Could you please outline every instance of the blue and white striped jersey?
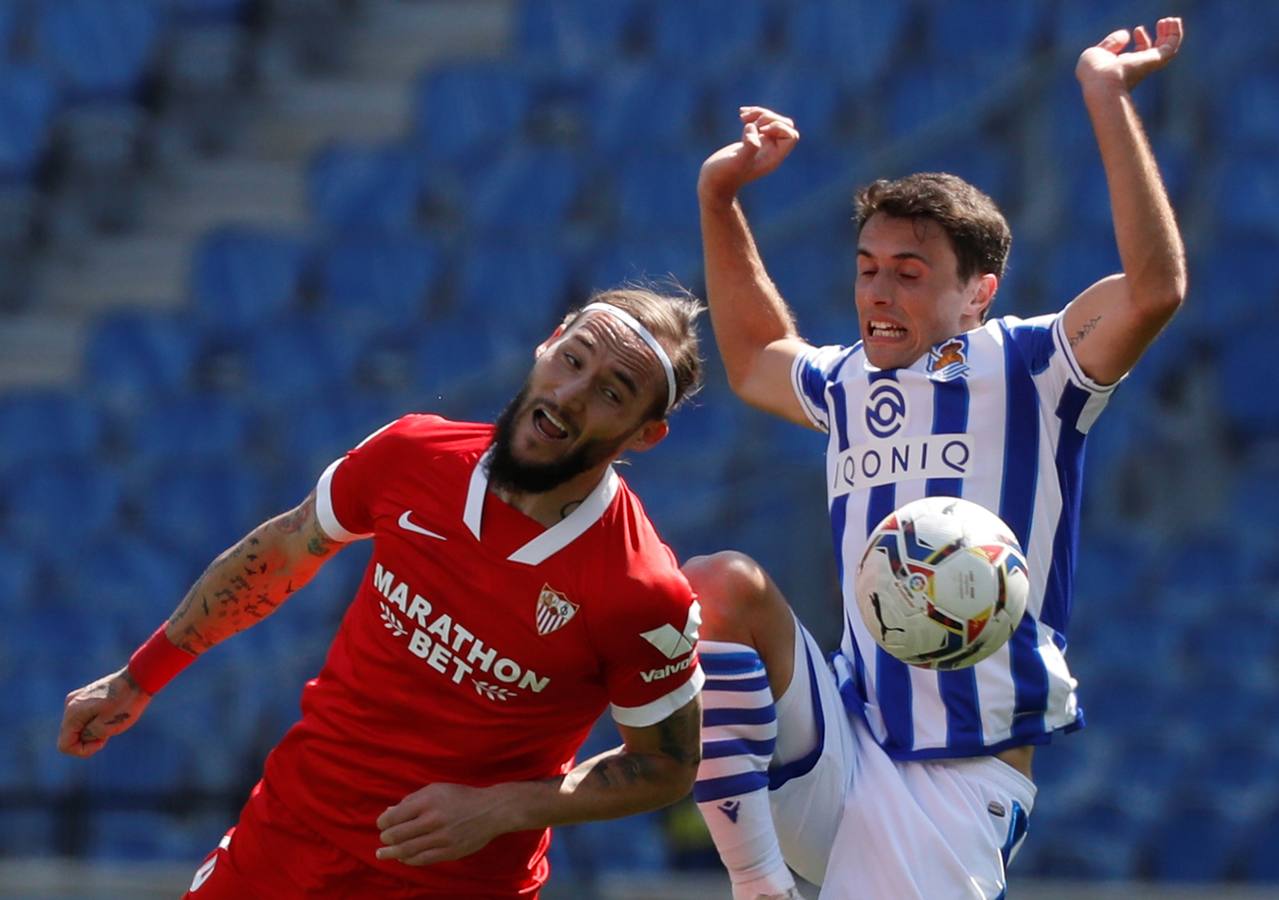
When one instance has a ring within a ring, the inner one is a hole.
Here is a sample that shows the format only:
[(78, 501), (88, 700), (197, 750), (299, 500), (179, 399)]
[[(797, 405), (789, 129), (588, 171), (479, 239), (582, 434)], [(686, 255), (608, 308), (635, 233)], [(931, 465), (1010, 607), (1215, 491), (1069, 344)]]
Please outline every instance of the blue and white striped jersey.
[[(1078, 368), (1058, 314), (1026, 319), (1003, 317), (939, 344), (909, 368), (881, 370), (868, 363), (861, 344), (814, 348), (797, 358), (792, 371), (795, 390), (812, 423), (828, 433), (827, 479), (830, 519), (844, 602), (845, 629), (837, 665), (846, 701), (862, 708), (873, 734), (893, 758), (912, 759), (986, 754), (1020, 744), (1047, 742), (1052, 731), (1077, 728), (1084, 723), (1064, 656), (1076, 552), (1085, 435), (1109, 398), (1110, 387), (1095, 384)], [(1031, 582), (1027, 612), (1011, 640), (991, 657), (965, 670), (942, 672), (904, 665), (878, 647), (859, 617), (854, 591), (855, 571), (869, 533), (888, 513), (907, 502), (930, 495), (961, 496), (991, 509), (1008, 523), (1025, 549)]]

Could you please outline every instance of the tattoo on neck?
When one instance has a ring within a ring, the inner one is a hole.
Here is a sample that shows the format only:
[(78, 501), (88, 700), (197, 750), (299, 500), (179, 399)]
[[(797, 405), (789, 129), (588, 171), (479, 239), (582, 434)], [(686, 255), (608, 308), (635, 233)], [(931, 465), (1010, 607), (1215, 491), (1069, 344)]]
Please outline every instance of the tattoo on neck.
[(1097, 315), (1084, 324), (1069, 340), (1069, 344), (1072, 348), (1076, 346), (1090, 334), (1101, 320), (1103, 316)]

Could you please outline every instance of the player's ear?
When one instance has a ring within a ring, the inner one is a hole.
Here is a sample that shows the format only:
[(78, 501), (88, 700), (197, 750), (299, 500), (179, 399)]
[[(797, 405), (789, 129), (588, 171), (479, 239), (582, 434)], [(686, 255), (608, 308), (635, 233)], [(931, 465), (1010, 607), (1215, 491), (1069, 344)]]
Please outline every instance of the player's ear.
[(562, 336), (565, 330), (565, 324), (560, 324), (549, 337), (539, 344), (535, 350), (535, 359), (540, 357), (548, 348)]
[(993, 300), (998, 289), (999, 281), (998, 277), (992, 273), (983, 273), (975, 278), (976, 287), (965, 303), (965, 313), (980, 322), (984, 320), (985, 314)]
[(666, 437), (670, 431), (668, 421), (664, 418), (647, 421), (632, 438), (627, 445), (627, 449), (640, 452), (650, 449)]

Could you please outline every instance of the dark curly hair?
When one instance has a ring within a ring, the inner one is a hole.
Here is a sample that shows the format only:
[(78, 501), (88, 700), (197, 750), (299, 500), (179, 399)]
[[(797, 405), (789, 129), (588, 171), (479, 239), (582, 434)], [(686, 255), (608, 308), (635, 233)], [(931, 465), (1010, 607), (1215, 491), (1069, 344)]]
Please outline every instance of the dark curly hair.
[(1002, 278), (1011, 246), (1011, 232), (1002, 212), (989, 196), (958, 176), (946, 173), (917, 173), (893, 180), (879, 179), (864, 187), (856, 196), (856, 219), (859, 233), (870, 216), (880, 212), (896, 218), (930, 219), (938, 223), (948, 235), (957, 258), (957, 274), (962, 283), (974, 275), (990, 273)]

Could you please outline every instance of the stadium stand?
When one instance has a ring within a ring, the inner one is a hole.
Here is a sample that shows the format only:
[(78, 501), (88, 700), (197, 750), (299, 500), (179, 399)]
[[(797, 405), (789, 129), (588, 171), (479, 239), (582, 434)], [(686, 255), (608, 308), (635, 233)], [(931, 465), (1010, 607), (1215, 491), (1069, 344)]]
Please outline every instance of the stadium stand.
[[(1068, 67), (1080, 43), (1126, 22), (1141, 4), (976, 2), (837, 0), (525, 0), (422, 4), (372, 0), (20, 0), (0, 4), (0, 535), (1, 676), (14, 695), (13, 741), (0, 742), (0, 860), (69, 853), (96, 860), (198, 860), (230, 820), (271, 743), (296, 716), (296, 689), (315, 669), (368, 554), (352, 549), (331, 564), (297, 605), (203, 659), (143, 725), (89, 767), (54, 754), (54, 730), (65, 691), (113, 666), (168, 612), (202, 564), (257, 521), (298, 501), (327, 462), (391, 417), (413, 407), (490, 417), (511, 392), (529, 340), (543, 337), (585, 292), (642, 276), (673, 275), (696, 289), (700, 263), (694, 187), (701, 160), (731, 133), (738, 104), (770, 101), (795, 114), (806, 137), (792, 164), (745, 196), (769, 264), (810, 339), (836, 342), (852, 328), (850, 188), (880, 173), (939, 167), (962, 173), (1005, 204), (1017, 235), (1000, 307), (1023, 315), (1052, 309), (1118, 263), (1095, 148)], [(1279, 700), (1278, 405), (1272, 363), (1279, 282), (1279, 88), (1273, 7), (1205, 0), (1190, 5), (1197, 30), (1234, 35), (1227, 49), (1206, 38), (1191, 63), (1213, 76), (1142, 88), (1140, 103), (1186, 229), (1195, 286), (1185, 311), (1117, 395), (1089, 441), (1090, 471), (1070, 653), (1090, 727), (1039, 754), (1040, 804), (1013, 878), (1279, 882), (1279, 751), (1269, 719)], [(821, 439), (738, 408), (714, 363), (705, 396), (675, 419), (669, 444), (627, 473), (680, 555), (737, 545), (761, 557), (830, 643), (837, 625), (821, 504)], [(670, 872), (674, 813), (562, 829), (551, 852), (563, 879), (590, 886), (612, 871)], [(304, 98), (341, 95), (398, 98), (391, 115), (360, 101), (340, 116)], [(256, 690), (248, 675), (266, 665), (281, 686), (279, 696)], [(188, 728), (218, 730), (193, 755)], [(1267, 64), (1240, 73), (1248, 51)]]

